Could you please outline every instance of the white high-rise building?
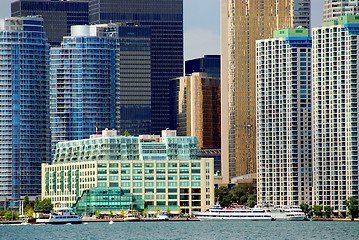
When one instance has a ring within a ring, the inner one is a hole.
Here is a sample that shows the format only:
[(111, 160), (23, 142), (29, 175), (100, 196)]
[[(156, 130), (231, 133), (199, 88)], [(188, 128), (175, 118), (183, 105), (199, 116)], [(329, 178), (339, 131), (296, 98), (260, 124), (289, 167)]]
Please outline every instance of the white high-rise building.
[(346, 213), (345, 201), (350, 197), (358, 197), (358, 91), (358, 61), (359, 33), (358, 28), (359, 16), (347, 15), (338, 18), (336, 21), (324, 23), (322, 27), (313, 28), (313, 101), (313, 180), (313, 204), (333, 207), (335, 212)]
[(351, 14), (349, 15), (354, 15), (358, 13), (359, 11), (359, 0), (349, 0), (351, 1), (345, 0), (325, 0), (324, 2), (323, 21), (331, 21), (336, 20), (337, 17), (346, 15)]
[(256, 103), (256, 128), (257, 176), (258, 204), (266, 203), (273, 204), (277, 206), (296, 205), (303, 203), (311, 204), (312, 198), (312, 163), (311, 140), (311, 39), (309, 35), (309, 29), (303, 28), (275, 30), (272, 39), (256, 40)]

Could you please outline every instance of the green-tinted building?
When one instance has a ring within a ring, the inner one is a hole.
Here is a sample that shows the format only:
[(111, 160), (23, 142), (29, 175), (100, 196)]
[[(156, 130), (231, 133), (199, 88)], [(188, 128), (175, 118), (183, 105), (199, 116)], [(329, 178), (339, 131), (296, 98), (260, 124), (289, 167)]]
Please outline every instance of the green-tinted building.
[(78, 214), (82, 215), (82, 216), (95, 214), (96, 211), (105, 212), (109, 212), (115, 210), (114, 214), (118, 214), (122, 209), (126, 210), (131, 209), (138, 211), (140, 211), (145, 208), (144, 203), (141, 196), (136, 196), (132, 194), (127, 190), (123, 190), (120, 188), (115, 188), (112, 187), (108, 188), (95, 188), (88, 190), (84, 190), (81, 196), (77, 200), (74, 206), (74, 208)]
[[(190, 213), (194, 211), (204, 211), (214, 204), (214, 175), (213, 158), (198, 158), (198, 143), (195, 137), (176, 137), (176, 131), (166, 130), (162, 132), (162, 136), (156, 135), (142, 135), (137, 137), (129, 136), (117, 136), (117, 130), (104, 130), (101, 135), (92, 135), (90, 139), (62, 142), (57, 144), (52, 164), (42, 164), (42, 198), (51, 198), (52, 202), (57, 203), (62, 207), (71, 207), (78, 201), (78, 211), (83, 212), (85, 208), (91, 211), (99, 205), (104, 212), (109, 205), (113, 211), (120, 211), (122, 207), (131, 204), (131, 201), (126, 203), (121, 197), (132, 197), (132, 204), (138, 209), (146, 207), (150, 209), (158, 206), (162, 209), (168, 207), (177, 209), (181, 208), (183, 213)], [(120, 198), (111, 200), (107, 198), (98, 201), (101, 189), (112, 189), (104, 192), (103, 196), (110, 196), (114, 190), (118, 191)], [(139, 203), (143, 199), (144, 205)]]

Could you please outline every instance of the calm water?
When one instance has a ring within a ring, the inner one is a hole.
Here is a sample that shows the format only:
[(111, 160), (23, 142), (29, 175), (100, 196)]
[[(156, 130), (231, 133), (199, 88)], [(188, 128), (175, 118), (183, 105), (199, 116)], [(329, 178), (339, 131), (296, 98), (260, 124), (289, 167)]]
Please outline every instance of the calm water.
[(359, 240), (359, 222), (258, 222), (242, 222), (239, 221), (235, 222), (125, 222), (121, 222), (110, 225), (107, 223), (93, 223), (78, 225), (0, 225), (0, 240), (43, 239), (92, 239), (97, 240), (104, 239), (108, 240), (111, 239), (227, 239), (273, 239), (277, 240), (284, 239), (332, 239), (355, 240)]

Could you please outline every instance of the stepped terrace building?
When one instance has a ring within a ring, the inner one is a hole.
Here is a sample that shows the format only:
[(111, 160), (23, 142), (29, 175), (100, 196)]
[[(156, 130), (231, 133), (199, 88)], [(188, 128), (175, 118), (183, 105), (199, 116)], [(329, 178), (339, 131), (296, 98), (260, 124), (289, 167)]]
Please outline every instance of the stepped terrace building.
[(313, 204), (333, 207), (336, 213), (346, 213), (345, 201), (350, 197), (359, 198), (358, 167), (358, 77), (359, 33), (358, 29), (359, 23), (359, 16), (353, 15), (347, 15), (330, 22), (324, 22), (322, 27), (314, 28), (313, 33), (313, 101), (313, 159), (314, 169)]
[[(62, 206), (72, 206), (84, 192), (88, 194), (88, 190), (104, 188), (119, 189), (124, 193), (132, 193), (138, 203), (142, 197), (146, 207), (167, 206), (181, 208), (183, 213), (190, 213), (194, 211), (201, 211), (207, 209), (214, 203), (213, 172), (213, 158), (198, 158), (197, 141), (195, 137), (176, 137), (176, 131), (164, 130), (161, 137), (157, 135), (143, 135), (136, 137), (117, 136), (116, 130), (104, 130), (101, 135), (92, 135), (90, 139), (63, 142), (57, 143), (53, 164), (42, 164), (42, 198), (51, 198), (52, 202), (58, 203)], [(96, 210), (96, 204), (92, 203), (92, 209)], [(111, 209), (117, 211), (122, 209)]]
[(294, 29), (286, 29), (274, 31), (274, 37), (269, 39), (257, 40), (257, 93), (257, 127), (257, 168), (258, 204), (269, 203), (277, 206), (296, 205), (303, 203), (311, 204), (312, 180), (311, 123), (311, 39), (309, 35), (309, 29), (298, 28)]

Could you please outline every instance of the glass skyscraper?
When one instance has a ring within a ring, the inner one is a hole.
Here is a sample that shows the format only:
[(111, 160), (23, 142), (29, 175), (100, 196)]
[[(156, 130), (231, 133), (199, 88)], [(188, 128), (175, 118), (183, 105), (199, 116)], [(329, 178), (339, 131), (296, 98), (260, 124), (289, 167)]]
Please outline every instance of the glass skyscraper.
[(102, 27), (78, 26), (73, 26), (71, 36), (64, 38), (61, 47), (57, 48), (51, 48), (51, 82), (50, 86), (51, 92), (51, 120), (52, 144), (54, 145), (58, 142), (70, 140), (77, 140), (87, 138), (96, 132), (96, 126), (100, 128), (116, 128), (115, 90), (116, 86), (116, 71), (117, 25)]
[(88, 24), (89, 19), (88, 12), (88, 1), (86, 0), (58, 1), (44, 0), (18, 0), (11, 3), (11, 17), (31, 16), (40, 15), (44, 18), (44, 29), (49, 40), (50, 46), (56, 46), (60, 45), (63, 36), (67, 36), (70, 35), (70, 27), (73, 25), (83, 25)]
[(22, 18), (7, 18), (0, 20), (0, 119), (0, 201), (4, 208), (17, 206), (21, 197), (27, 196), (37, 196), (41, 194), (41, 163), (50, 161), (51, 150), (50, 146), (49, 111), (49, 45), (43, 29), (43, 19), (38, 17), (26, 17)]
[(73, 26), (71, 36), (64, 38), (61, 48), (51, 48), (51, 119), (52, 139), (53, 147), (57, 143), (63, 141), (84, 139), (95, 133), (96, 129), (115, 128), (122, 132), (126, 130), (132, 135), (138, 135), (144, 132), (149, 132), (151, 127), (151, 28), (134, 26), (111, 24)]
[(89, 0), (89, 23), (94, 24), (113, 22), (131, 22), (137, 25), (151, 27), (152, 36), (151, 71), (152, 76), (151, 83), (151, 101), (152, 110), (151, 119), (152, 133), (157, 134), (170, 125), (170, 115), (169, 102), (170, 98), (169, 87), (169, 81), (173, 78), (183, 76), (183, 0), (167, 0), (163, 1), (147, 0)]

